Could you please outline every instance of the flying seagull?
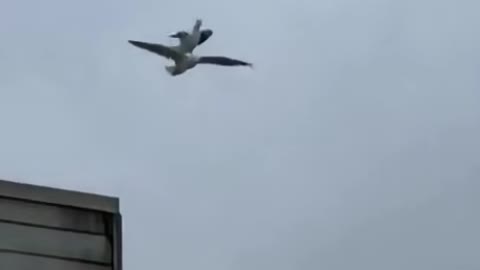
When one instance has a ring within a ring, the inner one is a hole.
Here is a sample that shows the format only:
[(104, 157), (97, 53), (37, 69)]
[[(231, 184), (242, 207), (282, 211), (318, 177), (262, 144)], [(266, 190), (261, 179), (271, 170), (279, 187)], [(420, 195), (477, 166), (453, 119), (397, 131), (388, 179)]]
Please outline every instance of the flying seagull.
[(198, 64), (212, 64), (224, 66), (245, 66), (254, 67), (251, 63), (246, 62), (221, 56), (197, 56), (190, 53), (183, 53), (176, 50), (174, 48), (159, 44), (143, 42), (140, 41), (128, 40), (129, 43), (135, 46), (140, 48), (151, 52), (172, 60), (176, 63), (171, 66), (166, 66), (165, 68), (170, 75), (174, 76), (179, 75), (185, 72), (190, 69), (194, 68)]
[(202, 19), (197, 19), (193, 27), (191, 32), (183, 31), (179, 31), (168, 35), (173, 38), (178, 38), (180, 42), (178, 46), (174, 46), (176, 50), (183, 53), (192, 53), (195, 47), (205, 42), (213, 33), (213, 31), (209, 29), (205, 29), (201, 31), (200, 30), (202, 23)]
[(188, 46), (187, 43), (192, 42), (188, 39), (191, 39), (191, 34), (186, 31), (180, 31), (170, 34), (169, 37), (176, 38), (178, 38), (180, 43), (178, 47), (183, 51), (185, 50), (183, 48), (189, 49), (192, 48), (192, 50), (187, 51), (191, 53), (195, 47), (200, 45), (210, 38), (210, 37), (213, 33), (214, 32), (210, 29), (205, 29), (200, 31), (200, 37), (198, 42), (196, 46)]

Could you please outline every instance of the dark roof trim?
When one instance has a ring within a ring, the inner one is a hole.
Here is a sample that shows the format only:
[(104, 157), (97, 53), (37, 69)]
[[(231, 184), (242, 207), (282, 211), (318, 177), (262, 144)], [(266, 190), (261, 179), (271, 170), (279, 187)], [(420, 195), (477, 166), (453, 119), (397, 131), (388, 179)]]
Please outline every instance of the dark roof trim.
[(30, 201), (57, 205), (68, 206), (72, 207), (99, 211), (113, 213), (119, 213), (119, 199), (115, 197), (106, 196), (82, 192), (54, 188), (34, 185), (23, 183), (19, 183), (2, 180), (0, 180), (0, 196), (10, 198), (20, 199)]

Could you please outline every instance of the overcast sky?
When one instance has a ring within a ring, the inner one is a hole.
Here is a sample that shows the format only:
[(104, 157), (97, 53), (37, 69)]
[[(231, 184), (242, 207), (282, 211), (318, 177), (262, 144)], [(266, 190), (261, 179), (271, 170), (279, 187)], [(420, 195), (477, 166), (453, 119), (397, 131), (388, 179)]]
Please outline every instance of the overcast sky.
[[(124, 220), (124, 269), (213, 270), (367, 269), (372, 270), (479, 269), (480, 232), (480, 27), (480, 1), (468, 0), (280, 0), (130, 1), (0, 0), (0, 178), (10, 180), (119, 196)], [(191, 28), (196, 18), (203, 18), (204, 27), (212, 28), (215, 34), (194, 52), (201, 54), (230, 56), (255, 63), (255, 69), (199, 66), (178, 77), (169, 77), (164, 68), (168, 61), (127, 44), (128, 39), (175, 44), (167, 35), (173, 31)]]

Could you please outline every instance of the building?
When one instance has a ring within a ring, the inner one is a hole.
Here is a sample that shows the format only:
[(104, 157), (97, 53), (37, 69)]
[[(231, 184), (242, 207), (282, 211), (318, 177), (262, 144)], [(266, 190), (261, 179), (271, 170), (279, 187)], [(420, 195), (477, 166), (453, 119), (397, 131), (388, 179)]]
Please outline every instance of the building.
[(23, 184), (0, 180), (0, 269), (13, 270), (122, 270), (122, 242), (121, 215), (119, 209), (119, 199), (111, 197), (60, 189)]

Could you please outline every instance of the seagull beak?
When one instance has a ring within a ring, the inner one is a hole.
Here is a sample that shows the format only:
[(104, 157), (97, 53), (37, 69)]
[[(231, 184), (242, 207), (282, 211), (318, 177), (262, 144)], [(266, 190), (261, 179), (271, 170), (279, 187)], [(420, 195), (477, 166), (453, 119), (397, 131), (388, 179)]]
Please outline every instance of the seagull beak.
[(177, 32), (175, 33), (173, 33), (168, 36), (174, 38), (179, 38), (179, 33)]

